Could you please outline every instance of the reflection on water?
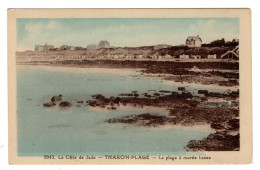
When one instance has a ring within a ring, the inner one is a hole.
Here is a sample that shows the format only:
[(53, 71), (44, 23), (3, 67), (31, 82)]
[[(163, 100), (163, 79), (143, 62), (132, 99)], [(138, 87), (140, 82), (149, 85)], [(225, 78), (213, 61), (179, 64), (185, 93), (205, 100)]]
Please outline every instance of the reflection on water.
[[(203, 128), (184, 128), (176, 127), (158, 128), (136, 127), (132, 125), (103, 123), (106, 119), (149, 112), (158, 114), (167, 115), (168, 110), (149, 107), (137, 107), (121, 106), (116, 110), (111, 110), (96, 108), (91, 108), (86, 104), (86, 100), (92, 99), (91, 95), (96, 94), (101, 94), (107, 97), (116, 96), (121, 93), (128, 93), (133, 91), (137, 91), (141, 94), (153, 90), (167, 90), (172, 91), (177, 90), (178, 86), (166, 83), (149, 78), (140, 76), (140, 72), (133, 70), (112, 69), (111, 71), (95, 68), (94, 71), (90, 69), (68, 68), (65, 69), (51, 68), (23, 67), (17, 66), (17, 73), (18, 116), (18, 156), (41, 156), (47, 154), (52, 154), (56, 155), (61, 154), (88, 155), (93, 154), (97, 155), (112, 154), (144, 154), (161, 155), (185, 153), (184, 147), (190, 140), (201, 139), (209, 134), (212, 130)], [(41, 105), (53, 96), (63, 94), (64, 100), (71, 102), (73, 107), (66, 109), (57, 107), (45, 108)], [(84, 104), (77, 104), (77, 100), (83, 100)], [(192, 88), (186, 88), (192, 92)], [(207, 89), (217, 91), (216, 89)]]

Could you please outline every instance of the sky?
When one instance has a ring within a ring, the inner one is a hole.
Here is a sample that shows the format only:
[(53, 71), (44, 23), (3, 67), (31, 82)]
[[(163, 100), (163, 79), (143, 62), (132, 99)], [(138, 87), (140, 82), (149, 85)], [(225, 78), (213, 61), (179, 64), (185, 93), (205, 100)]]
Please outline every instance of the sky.
[(131, 47), (155, 45), (159, 44), (178, 45), (185, 44), (186, 38), (189, 36), (194, 36), (199, 35), (204, 43), (208, 43), (214, 40), (223, 38), (228, 41), (232, 40), (234, 38), (239, 38), (239, 18), (56, 18), (17, 18), (17, 51), (29, 50), (33, 50), (36, 43), (37, 44), (49, 44), (59, 48), (61, 45), (78, 46), (85, 47), (90, 44), (97, 44), (101, 40), (105, 40), (109, 41), (111, 46), (122, 47)]

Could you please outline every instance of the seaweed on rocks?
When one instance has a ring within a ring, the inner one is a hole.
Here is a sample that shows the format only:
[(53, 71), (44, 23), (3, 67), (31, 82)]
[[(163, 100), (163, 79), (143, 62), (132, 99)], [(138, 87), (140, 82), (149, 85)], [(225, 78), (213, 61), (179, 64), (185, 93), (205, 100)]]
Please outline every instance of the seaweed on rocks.
[(201, 140), (193, 140), (188, 143), (185, 148), (188, 151), (239, 151), (240, 149), (240, 135), (238, 134), (236, 135), (232, 135), (221, 132), (216, 132), (218, 133), (213, 133), (211, 134), (207, 137)]
[(133, 124), (139, 126), (148, 126), (155, 127), (157, 126), (166, 124), (169, 120), (171, 118), (164, 116), (147, 113), (143, 113), (143, 114), (136, 115), (124, 116), (121, 118), (112, 118), (105, 121), (105, 122), (112, 123), (120, 123)]
[(53, 102), (47, 102), (42, 105), (45, 107), (51, 107), (57, 105)]
[(60, 103), (59, 106), (62, 107), (71, 107), (72, 105), (72, 104), (66, 101), (64, 101)]

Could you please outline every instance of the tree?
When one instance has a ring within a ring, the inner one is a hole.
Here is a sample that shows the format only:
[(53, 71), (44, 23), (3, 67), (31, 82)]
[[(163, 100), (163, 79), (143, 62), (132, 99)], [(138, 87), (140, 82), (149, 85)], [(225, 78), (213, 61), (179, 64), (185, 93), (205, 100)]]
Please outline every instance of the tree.
[(223, 38), (220, 40), (216, 40), (211, 42), (210, 45), (212, 47), (220, 47), (225, 46), (225, 39)]
[(101, 40), (98, 45), (99, 48), (109, 48), (110, 47), (110, 43), (106, 40)]

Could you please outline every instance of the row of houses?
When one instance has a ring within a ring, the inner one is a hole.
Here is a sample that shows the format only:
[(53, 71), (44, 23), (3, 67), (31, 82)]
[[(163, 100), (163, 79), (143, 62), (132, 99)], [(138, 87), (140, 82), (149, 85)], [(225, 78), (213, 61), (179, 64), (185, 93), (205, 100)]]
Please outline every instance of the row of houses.
[(42, 52), (46, 52), (50, 51), (54, 49), (54, 46), (52, 45), (48, 45), (47, 43), (44, 45), (35, 45), (35, 47), (34, 51)]
[(92, 44), (88, 45), (86, 49), (89, 50), (94, 50), (104, 48), (110, 48), (111, 47), (109, 42), (106, 40), (101, 40), (98, 45), (94, 44)]
[(62, 51), (67, 50), (71, 51), (82, 50), (94, 50), (104, 48), (109, 48), (111, 47), (109, 42), (106, 40), (101, 40), (98, 45), (94, 44), (91, 44), (89, 45), (85, 48), (78, 46), (74, 46), (62, 45), (58, 48), (55, 48), (54, 45), (48, 45), (47, 43), (44, 45), (35, 45), (34, 51), (41, 52), (58, 51)]
[[(183, 54), (178, 57), (181, 59), (201, 59), (202, 58), (201, 55), (187, 55)], [(210, 54), (206, 56), (208, 57), (206, 58), (211, 59), (217, 59), (217, 55), (215, 54)]]
[[(201, 59), (201, 55), (189, 55), (183, 54), (178, 56), (174, 56), (168, 55), (168, 54), (164, 56), (156, 55), (143, 55), (139, 54), (135, 55), (119, 54), (106, 54), (98, 56), (86, 55), (52, 55), (44, 56), (45, 59), (59, 59), (61, 60), (66, 59), (73, 60), (92, 59), (90, 58), (97, 59), (150, 59), (161, 60), (180, 59)], [(226, 54), (221, 55), (221, 58), (226, 59), (238, 59), (238, 55), (233, 51), (229, 52), (224, 53)], [(209, 59), (217, 59), (217, 55), (215, 54), (211, 54), (206, 56)], [(39, 55), (34, 55), (32, 56), (24, 56), (22, 57), (31, 58), (39, 58), (43, 56)], [(238, 51), (238, 50), (239, 49), (235, 50)]]

